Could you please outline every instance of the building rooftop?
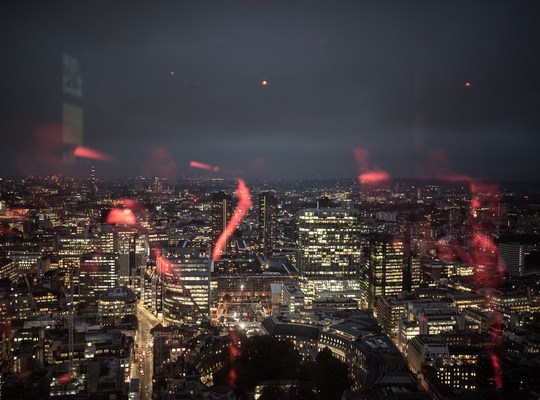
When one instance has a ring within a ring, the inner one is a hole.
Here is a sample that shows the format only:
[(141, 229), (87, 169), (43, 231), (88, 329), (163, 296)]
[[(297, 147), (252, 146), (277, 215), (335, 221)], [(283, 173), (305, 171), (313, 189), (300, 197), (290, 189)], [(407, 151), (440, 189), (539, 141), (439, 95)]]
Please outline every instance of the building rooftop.
[(123, 286), (121, 287), (116, 287), (105, 291), (100, 295), (99, 300), (102, 301), (117, 301), (121, 300), (126, 301), (136, 301), (137, 299), (136, 295), (130, 288)]

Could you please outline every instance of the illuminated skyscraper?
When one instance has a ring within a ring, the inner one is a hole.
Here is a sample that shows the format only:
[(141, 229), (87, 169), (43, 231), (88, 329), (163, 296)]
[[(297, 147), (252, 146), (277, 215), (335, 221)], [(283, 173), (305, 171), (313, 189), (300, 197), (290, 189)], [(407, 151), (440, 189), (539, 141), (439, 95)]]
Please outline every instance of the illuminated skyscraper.
[(93, 166), (91, 167), (90, 180), (90, 195), (92, 196), (93, 200), (97, 194), (98, 191), (97, 180), (95, 172), (95, 167)]
[(165, 320), (170, 324), (185, 325), (196, 325), (209, 315), (210, 275), (210, 249), (188, 248), (172, 248), (164, 250), (164, 256), (157, 258), (157, 268), (160, 273), (163, 287), (163, 312)]
[(117, 285), (119, 264), (118, 255), (114, 254), (90, 254), (81, 256), (80, 277), (80, 301), (84, 303), (91, 308), (97, 308), (98, 297), (105, 291), (113, 288)]
[(359, 216), (358, 210), (352, 209), (327, 208), (323, 209), (308, 209), (300, 211), (298, 220), (299, 246), (301, 253), (301, 274), (308, 279), (317, 283), (317, 287), (321, 290), (329, 290), (334, 291), (359, 288), (358, 276), (361, 260), (361, 254)]
[(382, 296), (391, 296), (400, 294), (403, 290), (404, 274), (404, 244), (402, 240), (388, 236), (381, 235), (373, 238), (370, 242), (369, 249), (369, 259), (362, 278), (364, 294), (368, 307), (373, 307), (377, 299)]
[(276, 224), (277, 204), (277, 200), (273, 192), (261, 192), (259, 196), (259, 242), (261, 247), (261, 251), (267, 255), (273, 249), (276, 238)]
[(225, 229), (229, 220), (231, 219), (233, 207), (232, 202), (232, 197), (228, 194), (223, 191), (213, 193), (212, 202), (212, 233), (214, 241), (218, 239), (221, 234)]
[(120, 262), (119, 277), (119, 284), (124, 285), (129, 285), (133, 284), (133, 279), (137, 272), (138, 268), (146, 264), (149, 253), (147, 235), (126, 225), (122, 227), (117, 227), (117, 236), (116, 236), (118, 252)]
[(504, 266), (505, 270), (508, 274), (520, 276), (523, 274), (526, 253), (525, 248), (526, 246), (520, 243), (516, 242), (506, 243), (508, 242), (501, 242), (498, 249), (499, 264)]

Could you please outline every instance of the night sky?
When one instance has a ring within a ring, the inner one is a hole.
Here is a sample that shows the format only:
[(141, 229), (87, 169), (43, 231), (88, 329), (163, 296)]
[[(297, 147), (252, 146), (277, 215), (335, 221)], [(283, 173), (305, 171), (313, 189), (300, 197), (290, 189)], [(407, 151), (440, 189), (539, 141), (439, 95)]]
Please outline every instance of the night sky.
[[(353, 153), (356, 148), (366, 149), (368, 167), (386, 171), (393, 177), (434, 177), (439, 174), (460, 173), (483, 179), (540, 180), (540, 6), (538, 2), (512, 1), (232, 1), (127, 2), (68, 1), (12, 2), (0, 11), (0, 85), (2, 96), (0, 114), (0, 177), (20, 177), (30, 173), (86, 176), (92, 163), (100, 177), (129, 177), (138, 175), (170, 177), (211, 176), (257, 178), (323, 178), (354, 177), (361, 171)], [(82, 64), (84, 125), (83, 145), (113, 157), (114, 162), (70, 158), (55, 142), (65, 97), (62, 93), (61, 76), (63, 52), (77, 58)], [(189, 168), (192, 160), (220, 167), (220, 173)]]

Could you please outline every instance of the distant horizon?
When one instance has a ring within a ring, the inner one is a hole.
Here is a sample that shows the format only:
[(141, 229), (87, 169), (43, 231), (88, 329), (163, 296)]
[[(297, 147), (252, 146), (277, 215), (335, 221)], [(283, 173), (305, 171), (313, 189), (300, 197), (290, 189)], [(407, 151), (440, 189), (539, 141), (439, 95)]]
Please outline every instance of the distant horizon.
[[(98, 173), (96, 177), (98, 181), (107, 182), (107, 181), (138, 180), (147, 180), (158, 179), (162, 181), (190, 181), (194, 180), (209, 181), (225, 181), (236, 182), (239, 178), (245, 181), (258, 182), (299, 182), (303, 181), (310, 182), (333, 181), (350, 181), (362, 185), (383, 186), (389, 183), (399, 181), (408, 181), (431, 182), (445, 183), (451, 185), (456, 185), (471, 182), (512, 183), (540, 183), (540, 179), (535, 180), (486, 179), (462, 176), (465, 178), (452, 180), (444, 177), (435, 178), (427, 177), (391, 177), (387, 180), (375, 183), (365, 183), (359, 182), (358, 177), (328, 177), (306, 178), (272, 178), (244, 177), (240, 176), (236, 177), (202, 176), (187, 176), (170, 178), (157, 176), (144, 176), (140, 175), (130, 176), (106, 177), (100, 177)], [(90, 175), (86, 176), (71, 176), (59, 173), (60, 174), (42, 175), (31, 175), (23, 177), (0, 177), (0, 181), (13, 181), (33, 179), (45, 179), (57, 177), (73, 180), (83, 180), (90, 179)]]

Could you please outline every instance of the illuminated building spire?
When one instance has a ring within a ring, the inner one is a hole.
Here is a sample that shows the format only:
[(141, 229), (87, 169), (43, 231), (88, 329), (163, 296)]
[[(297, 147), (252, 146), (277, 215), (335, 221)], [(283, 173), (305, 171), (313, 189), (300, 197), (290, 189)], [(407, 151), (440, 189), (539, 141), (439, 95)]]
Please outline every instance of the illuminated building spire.
[(98, 190), (97, 185), (97, 179), (95, 173), (95, 167), (93, 166), (91, 167), (90, 176), (90, 191), (93, 196), (95, 196), (96, 195)]

